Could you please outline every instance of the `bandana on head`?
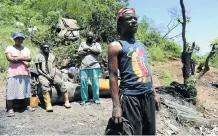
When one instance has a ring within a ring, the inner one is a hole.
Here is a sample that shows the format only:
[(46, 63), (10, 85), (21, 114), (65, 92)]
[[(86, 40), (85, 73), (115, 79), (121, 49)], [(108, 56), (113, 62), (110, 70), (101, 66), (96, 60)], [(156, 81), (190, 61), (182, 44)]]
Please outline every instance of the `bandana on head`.
[(116, 20), (117, 22), (120, 17), (121, 16), (128, 11), (136, 12), (135, 11), (133, 8), (123, 8), (119, 10), (118, 14), (117, 15)]

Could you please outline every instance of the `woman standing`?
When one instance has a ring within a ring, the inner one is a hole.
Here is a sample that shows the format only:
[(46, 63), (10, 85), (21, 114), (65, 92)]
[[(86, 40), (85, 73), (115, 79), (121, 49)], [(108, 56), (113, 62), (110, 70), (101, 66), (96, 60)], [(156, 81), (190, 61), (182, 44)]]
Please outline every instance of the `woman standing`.
[(22, 46), (23, 40), (25, 39), (23, 34), (20, 32), (16, 32), (13, 34), (13, 38), (15, 42), (16, 43), (12, 46), (8, 46), (5, 51), (6, 57), (9, 62), (9, 66), (7, 74), (7, 79), (6, 94), (7, 106), (8, 116), (10, 117), (16, 115), (14, 114), (13, 105), (13, 100), (18, 99), (25, 99), (26, 108), (30, 111), (34, 111), (34, 109), (29, 106), (30, 102), (31, 91), (30, 88), (30, 74), (28, 68), (30, 66), (29, 62), (31, 61), (31, 54), (29, 49), (25, 47)]

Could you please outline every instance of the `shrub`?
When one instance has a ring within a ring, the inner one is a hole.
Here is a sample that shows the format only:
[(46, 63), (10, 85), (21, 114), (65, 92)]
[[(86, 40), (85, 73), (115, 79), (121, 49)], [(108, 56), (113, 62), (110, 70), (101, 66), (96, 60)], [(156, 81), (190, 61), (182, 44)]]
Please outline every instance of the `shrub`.
[(148, 55), (149, 63), (153, 65), (157, 65), (163, 63), (168, 62), (168, 60), (165, 56), (165, 52), (159, 47), (152, 46), (147, 48), (148, 50), (147, 49)]

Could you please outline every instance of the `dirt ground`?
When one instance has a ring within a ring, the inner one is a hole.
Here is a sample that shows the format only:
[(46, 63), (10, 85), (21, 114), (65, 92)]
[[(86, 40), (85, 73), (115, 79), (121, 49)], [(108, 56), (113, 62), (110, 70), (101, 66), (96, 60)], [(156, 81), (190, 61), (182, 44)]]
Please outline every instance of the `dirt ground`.
[(48, 113), (43, 109), (41, 107), (37, 108), (35, 112), (30, 112), (26, 111), (22, 113), (16, 113), (16, 116), (12, 118), (7, 118), (5, 111), (1, 107), (0, 114), (0, 127), (1, 131), (0, 134), (19, 135), (26, 135), (30, 134), (32, 135), (36, 134), (45, 135), (62, 135), (66, 134), (83, 135), (97, 135), (101, 134), (102, 135), (107, 124), (107, 120), (111, 114), (111, 99), (104, 99), (101, 105), (93, 105), (81, 106), (77, 103), (71, 103), (72, 109), (66, 109), (61, 106), (54, 106), (54, 112)]
[[(111, 113), (112, 105), (111, 99), (101, 99), (101, 105), (90, 105), (82, 106), (75, 102), (71, 103), (72, 109), (66, 109), (61, 106), (54, 106), (54, 113), (48, 113), (40, 107), (36, 108), (36, 112), (31, 112), (25, 111), (20, 113), (16, 111), (16, 116), (11, 118), (6, 117), (6, 113), (3, 107), (0, 108), (0, 135), (8, 134), (9, 135), (34, 135), (38, 134), (43, 135), (63, 135), (67, 134), (80, 135), (103, 135), (107, 124), (108, 119), (111, 117)], [(157, 115), (157, 133), (160, 135), (168, 135), (175, 134), (182, 135), (189, 134), (194, 135), (201, 133), (193, 128), (185, 127), (176, 122), (175, 118), (171, 112), (166, 108), (162, 105), (162, 109)], [(179, 131), (172, 130), (169, 124), (173, 125)]]
[[(36, 112), (31, 112), (25, 111), (20, 113), (16, 111), (16, 116), (11, 118), (6, 117), (5, 106), (5, 85), (0, 82), (0, 135), (8, 134), (9, 135), (66, 135), (103, 135), (109, 118), (111, 117), (112, 109), (112, 102), (110, 98), (102, 98), (100, 106), (95, 104), (83, 106), (79, 105), (76, 101), (71, 103), (72, 109), (66, 109), (62, 106), (56, 105), (54, 107), (54, 112), (48, 113), (40, 107), (36, 108)], [(161, 111), (157, 113), (157, 135), (199, 135), (201, 134), (199, 129), (191, 126), (183, 126), (176, 121), (176, 118), (172, 111), (171, 111), (163, 105), (162, 106)], [(207, 84), (199, 84), (198, 87), (198, 98), (202, 100), (202, 102), (206, 101), (205, 105), (208, 111), (213, 111), (214, 115), (218, 113), (217, 103), (218, 95), (217, 89), (211, 87)], [(174, 73), (177, 75), (178, 79), (182, 79), (181, 71), (176, 70), (182, 66), (179, 61), (171, 63), (156, 67), (152, 67), (152, 70), (156, 69), (171, 68), (173, 67), (172, 73)], [(202, 79), (202, 83), (206, 83), (218, 79), (211, 71)], [(170, 95), (161, 95), (161, 97), (170, 99), (175, 102), (175, 98)], [(158, 81), (158, 75), (155, 79), (155, 84), (160, 84), (160, 81)]]

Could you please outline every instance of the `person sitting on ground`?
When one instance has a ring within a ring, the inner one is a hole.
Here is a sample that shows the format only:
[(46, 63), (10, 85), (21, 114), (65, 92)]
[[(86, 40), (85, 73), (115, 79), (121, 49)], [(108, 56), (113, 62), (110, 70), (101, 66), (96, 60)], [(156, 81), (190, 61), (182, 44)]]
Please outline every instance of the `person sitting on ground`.
[(69, 102), (69, 99), (67, 90), (65, 87), (64, 83), (60, 77), (56, 74), (56, 70), (57, 70), (55, 62), (55, 57), (49, 50), (49, 45), (45, 44), (41, 46), (41, 51), (40, 53), (36, 55), (35, 61), (37, 72), (38, 70), (39, 76), (38, 78), (43, 92), (43, 96), (45, 103), (47, 112), (52, 112), (53, 110), (52, 103), (51, 105), (51, 100), (49, 92), (51, 89), (51, 85), (53, 85), (57, 87), (63, 94), (64, 96), (65, 102), (64, 106), (67, 108), (71, 108), (71, 106)]
[[(140, 42), (135, 40), (135, 34), (137, 31), (138, 24), (137, 21), (137, 17), (134, 9), (130, 8), (123, 8), (118, 12), (117, 19), (117, 31), (120, 36), (120, 40), (110, 43), (108, 47), (108, 55), (109, 75), (111, 94), (113, 104), (112, 117), (115, 123), (120, 124), (124, 118), (128, 120), (132, 126), (134, 130), (134, 135), (156, 135), (155, 110), (155, 103), (159, 105), (159, 98), (153, 88), (152, 75), (151, 71), (149, 67), (146, 48), (144, 44)], [(121, 79), (119, 87), (118, 86), (118, 68), (119, 70)], [(159, 110), (159, 106), (156, 105), (156, 110)]]
[(6, 57), (9, 62), (9, 67), (7, 73), (7, 77), (6, 96), (6, 100), (8, 115), (10, 117), (16, 115), (14, 114), (13, 105), (13, 100), (17, 99), (21, 100), (24, 99), (26, 106), (27, 110), (32, 111), (34, 111), (34, 108), (30, 107), (30, 99), (31, 95), (30, 84), (30, 74), (28, 68), (30, 66), (29, 62), (31, 61), (31, 55), (30, 51), (27, 47), (23, 47), (22, 44), (25, 38), (24, 37), (23, 33), (19, 32), (15, 32), (13, 35), (13, 40), (14, 38), (15, 44), (12, 46), (8, 46), (5, 51)]
[(101, 52), (101, 48), (100, 44), (94, 41), (94, 36), (93, 32), (88, 32), (87, 35), (87, 40), (84, 42), (82, 42), (78, 50), (78, 54), (82, 57), (82, 60), (80, 68), (80, 75), (81, 91), (81, 95), (82, 101), (81, 105), (86, 104), (88, 101), (88, 83), (89, 79), (91, 80), (93, 95), (93, 102), (97, 104), (99, 104), (99, 83), (100, 73), (99, 55)]

